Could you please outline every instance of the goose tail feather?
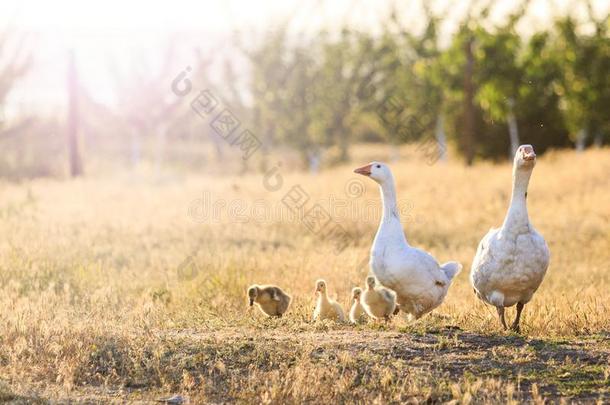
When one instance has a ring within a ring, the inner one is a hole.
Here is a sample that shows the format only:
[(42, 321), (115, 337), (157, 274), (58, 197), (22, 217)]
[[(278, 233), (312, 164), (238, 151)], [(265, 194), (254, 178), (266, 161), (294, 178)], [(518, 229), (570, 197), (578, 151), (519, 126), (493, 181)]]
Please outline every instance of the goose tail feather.
[(458, 274), (459, 274), (462, 269), (462, 265), (460, 263), (453, 261), (449, 261), (451, 262), (444, 263), (441, 267), (442, 270), (450, 281)]

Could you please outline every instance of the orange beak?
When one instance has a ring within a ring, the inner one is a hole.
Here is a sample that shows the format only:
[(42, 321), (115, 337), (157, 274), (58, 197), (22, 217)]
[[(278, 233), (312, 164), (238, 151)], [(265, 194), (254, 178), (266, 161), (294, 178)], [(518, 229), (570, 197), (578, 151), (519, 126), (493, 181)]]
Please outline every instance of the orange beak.
[(354, 173), (360, 174), (366, 176), (370, 176), (372, 164), (369, 164), (358, 168), (354, 170)]

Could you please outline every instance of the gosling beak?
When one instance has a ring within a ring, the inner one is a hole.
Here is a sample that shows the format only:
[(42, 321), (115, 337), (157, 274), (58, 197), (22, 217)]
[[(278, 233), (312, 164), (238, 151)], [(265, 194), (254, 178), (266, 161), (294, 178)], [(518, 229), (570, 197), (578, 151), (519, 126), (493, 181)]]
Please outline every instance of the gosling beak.
[(366, 176), (370, 176), (372, 164), (369, 164), (358, 168), (354, 170), (354, 173), (360, 174)]
[(254, 299), (251, 298), (249, 301), (249, 305), (252, 306), (253, 306), (254, 302)]

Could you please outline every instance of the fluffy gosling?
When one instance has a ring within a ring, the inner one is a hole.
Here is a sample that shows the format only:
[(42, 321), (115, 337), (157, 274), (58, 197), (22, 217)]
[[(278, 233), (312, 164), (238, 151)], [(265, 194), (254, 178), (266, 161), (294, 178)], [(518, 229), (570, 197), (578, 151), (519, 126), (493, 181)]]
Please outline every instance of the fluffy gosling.
[(325, 281), (320, 279), (316, 281), (316, 288), (315, 293), (318, 295), (315, 309), (313, 315), (313, 321), (328, 319), (341, 322), (345, 322), (345, 316), (342, 307), (335, 301), (329, 298), (327, 292), (327, 286)]
[(352, 290), (351, 300), (352, 298), (352, 304), (349, 315), (350, 322), (355, 324), (364, 321), (366, 314), (361, 302), (362, 289), (358, 287), (354, 287)]
[(376, 280), (374, 276), (369, 276), (366, 280), (366, 288), (361, 298), (362, 305), (367, 314), (374, 319), (380, 319), (382, 318), (388, 321), (395, 311), (396, 307), (396, 294), (395, 292), (384, 287), (376, 284)]
[(249, 304), (251, 308), (256, 303), (261, 311), (268, 316), (273, 317), (281, 317), (287, 310), (291, 301), (291, 297), (287, 294), (279, 287), (272, 285), (253, 285), (248, 288)]

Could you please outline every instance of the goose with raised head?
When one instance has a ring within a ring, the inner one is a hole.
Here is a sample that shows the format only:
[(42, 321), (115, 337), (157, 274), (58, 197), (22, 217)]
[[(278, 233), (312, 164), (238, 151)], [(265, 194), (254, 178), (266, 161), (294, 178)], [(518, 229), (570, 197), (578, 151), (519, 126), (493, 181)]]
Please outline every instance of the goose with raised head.
[(370, 266), (373, 273), (381, 284), (395, 292), (400, 309), (417, 319), (440, 305), (443, 301), (454, 277), (461, 271), (462, 267), (459, 262), (450, 262), (440, 265), (431, 254), (408, 244), (399, 217), (394, 180), (391, 170), (385, 163), (373, 162), (355, 170), (355, 173), (369, 177), (379, 184), (382, 198), (383, 210), (381, 220), (371, 249), (370, 260)]
[(520, 332), (520, 318), (524, 305), (529, 302), (545, 276), (550, 261), (550, 253), (544, 238), (534, 229), (529, 220), (526, 201), (529, 181), (536, 162), (536, 155), (531, 145), (521, 145), (516, 152), (513, 165), (513, 181), (511, 201), (504, 222), (500, 228), (490, 230), (481, 241), (472, 264), (470, 277), (477, 297), (487, 303), (496, 306), (500, 322), (506, 330), (505, 308), (517, 304), (517, 313), (511, 329)]

